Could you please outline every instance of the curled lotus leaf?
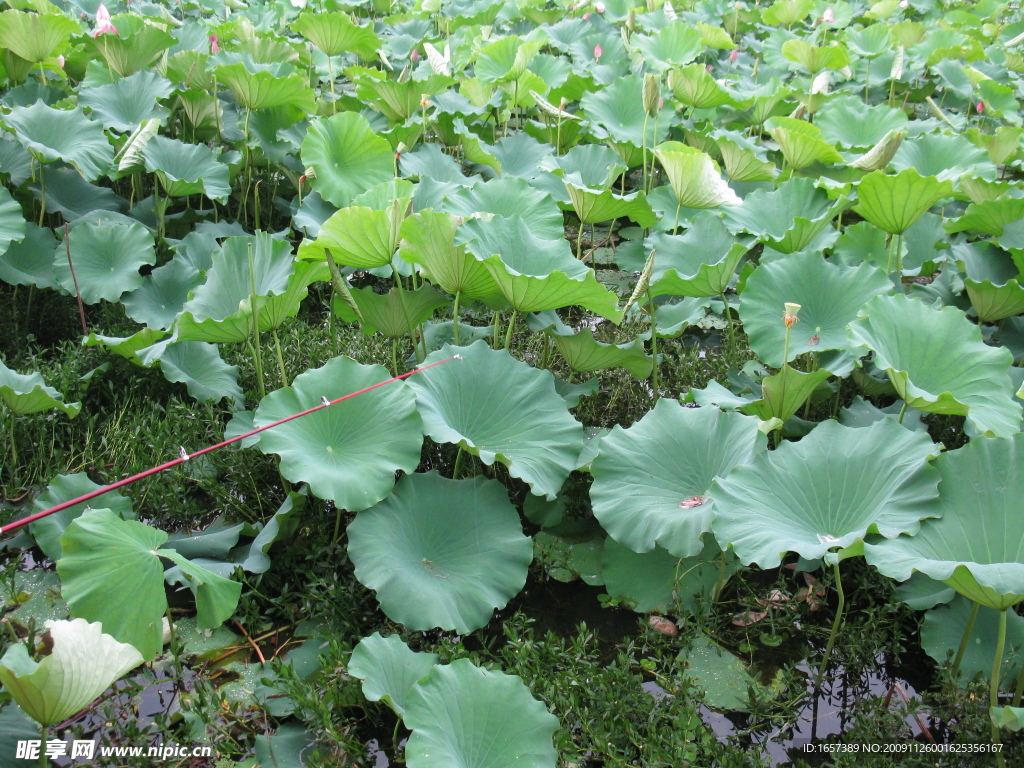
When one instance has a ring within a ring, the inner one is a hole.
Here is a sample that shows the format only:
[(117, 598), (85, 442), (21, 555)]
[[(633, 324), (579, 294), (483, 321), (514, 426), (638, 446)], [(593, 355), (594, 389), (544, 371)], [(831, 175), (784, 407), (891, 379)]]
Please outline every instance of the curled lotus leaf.
[(532, 540), (523, 534), (519, 517), (501, 483), (481, 477), (453, 481), (433, 473), (405, 475), (396, 485), (393, 494), (377, 505), (360, 513), (347, 529), (349, 552), (358, 581), (376, 592), (382, 610), (392, 619), (419, 631), (437, 627), (466, 634), (488, 624), (495, 608), (503, 608), (524, 586), (533, 554)]
[(1024, 598), (1024, 520), (1019, 512), (1019, 501), (1024, 495), (1024, 434), (1019, 433), (1007, 438), (979, 438), (958, 449), (944, 453), (936, 459), (935, 466), (941, 479), (936, 509), (939, 519), (925, 521), (916, 535), (866, 544), (865, 551), (866, 560), (887, 576), (906, 581), (916, 570), (943, 582), (964, 596), (982, 605), (999, 610), (1015, 605)]
[[(292, 482), (307, 482), (312, 493), (320, 498), (333, 500), (338, 507), (351, 511), (366, 509), (385, 498), (394, 486), (395, 471), (413, 472), (419, 464), (422, 436), (415, 398), (405, 382), (396, 382), (363, 394), (358, 400), (346, 400), (261, 433), (259, 447), (264, 453), (277, 453), (281, 458), (281, 473)], [(254, 426), (259, 427), (321, 404), (324, 398), (331, 400), (392, 378), (384, 367), (362, 365), (348, 358), (337, 357), (322, 366), (299, 375), (291, 385), (266, 395), (255, 412)]]
[(33, 152), (45, 162), (61, 160), (74, 166), (87, 181), (93, 181), (106, 173), (114, 157), (114, 152), (105, 135), (101, 124), (88, 119), (81, 109), (63, 110), (51, 108), (40, 100), (29, 107), (14, 107), (2, 120), (14, 131), (15, 138), (27, 149)]
[(46, 384), (41, 374), (34, 372), (30, 374), (20, 374), (10, 369), (0, 359), (0, 398), (12, 413), (22, 415), (40, 412), (54, 408), (60, 409), (71, 418), (77, 415), (81, 408), (81, 402), (65, 403), (63, 394)]
[(479, 668), (468, 659), (458, 659), (450, 664), (435, 666), (426, 679), (414, 686), (406, 706), (405, 725), (412, 730), (406, 749), (409, 768), (450, 768), (455, 765), (471, 768), (554, 768), (557, 758), (552, 739), (559, 720), (531, 695), (530, 690), (519, 677)]
[(758, 430), (759, 420), (752, 416), (725, 412), (713, 407), (690, 408), (664, 398), (647, 414), (629, 428), (616, 427), (599, 443), (599, 452), (591, 466), (594, 482), (590, 491), (594, 514), (613, 539), (637, 552), (649, 552), (658, 544), (676, 557), (697, 556), (703, 547), (701, 536), (711, 528), (716, 506), (707, 495), (715, 478), (726, 476), (735, 466), (748, 463), (767, 446), (766, 436)]
[(436, 653), (414, 652), (396, 635), (382, 636), (376, 632), (370, 636), (362, 638), (353, 650), (348, 666), (349, 674), (362, 680), (362, 691), (368, 701), (384, 701), (399, 717), (405, 714), (405, 703), (414, 686), (427, 676), (440, 659)]
[(709, 493), (715, 504), (714, 534), (720, 542), (730, 544), (743, 563), (756, 563), (762, 568), (777, 568), (786, 552), (795, 552), (808, 560), (821, 558), (836, 548), (840, 559), (862, 553), (863, 541), (870, 533), (892, 538), (904, 533), (915, 534), (922, 526), (922, 519), (940, 514), (936, 504), (939, 473), (927, 463), (939, 451), (924, 431), (907, 431), (891, 419), (883, 419), (865, 428), (845, 427), (834, 421), (824, 421), (798, 442), (783, 442), (777, 450), (758, 454), (751, 463), (735, 468), (726, 478), (717, 480)]
[(722, 177), (713, 159), (708, 155), (695, 148), (673, 141), (659, 144), (654, 151), (655, 155), (665, 171), (678, 204), (685, 207), (701, 209), (740, 205), (742, 201)]
[(575, 468), (584, 443), (583, 428), (570, 414), (564, 400), (556, 393), (553, 375), (520, 362), (504, 351), (491, 350), (482, 340), (467, 347), (445, 346), (426, 357), (427, 364), (458, 354), (463, 358), (414, 376), (408, 385), (415, 393), (425, 433), (436, 442), (456, 444), (476, 455), (486, 464), (502, 463), (509, 468), (509, 473), (529, 484), (533, 493), (554, 500), (566, 476)]

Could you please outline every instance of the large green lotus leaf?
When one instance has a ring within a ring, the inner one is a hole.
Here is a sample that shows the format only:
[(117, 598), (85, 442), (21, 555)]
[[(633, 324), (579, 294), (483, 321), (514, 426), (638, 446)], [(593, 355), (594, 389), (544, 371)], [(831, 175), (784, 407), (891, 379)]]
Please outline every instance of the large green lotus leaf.
[(996, 170), (989, 159), (988, 153), (983, 149), (974, 145), (966, 137), (951, 132), (945, 133), (936, 132), (923, 134), (907, 141), (903, 142), (892, 161), (893, 168), (900, 172), (912, 168), (925, 177), (934, 176), (940, 181), (953, 181), (966, 175), (992, 180), (996, 178)]
[(650, 277), (650, 291), (652, 296), (670, 295), (696, 297), (718, 296), (724, 291), (748, 247), (729, 234), (720, 219), (711, 214), (698, 214), (693, 220), (690, 228), (681, 236), (658, 232), (652, 233), (643, 243), (648, 256), (655, 251), (654, 265)]
[(606, 146), (598, 144), (581, 144), (572, 148), (564, 156), (548, 155), (541, 159), (540, 165), (551, 170), (557, 176), (566, 179), (576, 176), (582, 181), (582, 185), (594, 189), (609, 189), (627, 168), (623, 162), (620, 154)]
[(941, 479), (937, 512), (942, 517), (923, 523), (917, 535), (865, 545), (865, 557), (883, 574), (903, 581), (916, 570), (945, 583), (966, 597), (985, 606), (1001, 610), (1024, 600), (1024, 519), (1019, 513), (1019, 501), (1024, 490), (1024, 434), (1018, 433), (1009, 438), (979, 438), (958, 449), (944, 453), (934, 462)]
[(766, 421), (776, 417), (785, 423), (793, 415), (831, 375), (830, 371), (821, 369), (810, 372), (797, 370), (786, 364), (777, 373), (762, 380), (762, 398), (740, 409), (745, 413), (757, 416)]
[[(397, 382), (361, 395), (358, 400), (347, 400), (262, 433), (258, 447), (265, 453), (277, 453), (281, 458), (281, 472), (292, 482), (308, 482), (312, 493), (320, 498), (333, 500), (338, 507), (351, 511), (366, 509), (380, 501), (392, 490), (395, 471), (413, 472), (419, 463), (422, 434), (414, 397), (406, 384)], [(254, 425), (259, 427), (322, 403), (391, 378), (384, 367), (361, 365), (348, 358), (337, 357), (322, 366), (299, 375), (290, 386), (271, 393), (262, 400), (255, 413)]]
[(850, 98), (839, 101), (829, 102), (815, 115), (815, 123), (822, 131), (825, 138), (831, 143), (850, 148), (866, 148), (873, 147), (883, 140), (891, 131), (904, 131), (908, 123), (908, 119), (903, 111), (890, 107), (884, 103), (869, 105), (863, 104), (859, 99)]
[(412, 651), (397, 635), (382, 636), (376, 632), (370, 636), (362, 638), (353, 650), (347, 668), (348, 674), (362, 680), (362, 691), (367, 701), (383, 701), (401, 718), (405, 713), (405, 703), (414, 686), (427, 676), (440, 659), (438, 654)]
[(588, 90), (580, 99), (580, 104), (590, 125), (591, 132), (600, 140), (607, 139), (639, 147), (653, 147), (665, 138), (674, 116), (669, 106), (661, 110), (656, 117), (648, 116), (643, 106), (642, 93), (643, 87), (641, 78), (635, 74), (618, 78), (602, 90)]
[(404, 724), (412, 730), (406, 749), (408, 768), (510, 768), (553, 768), (558, 758), (551, 742), (559, 721), (543, 704), (532, 697), (529, 689), (519, 677), (481, 669), (468, 659), (458, 659), (450, 664), (435, 666), (426, 679), (414, 686), (406, 705)]
[(618, 367), (624, 368), (637, 379), (644, 379), (650, 376), (653, 369), (653, 359), (645, 352), (643, 340), (638, 338), (631, 343), (619, 345), (599, 342), (594, 339), (593, 332), (589, 329), (585, 329), (578, 333), (568, 336), (554, 333), (550, 333), (559, 352), (573, 370), (586, 373)]
[(356, 95), (382, 114), (393, 124), (402, 125), (412, 116), (423, 111), (422, 100), (443, 92), (456, 82), (453, 78), (441, 75), (434, 75), (422, 80), (403, 80), (389, 79), (386, 73), (379, 70), (362, 67), (349, 67), (345, 69), (346, 76), (356, 84)]
[(146, 170), (157, 174), (166, 193), (173, 197), (202, 194), (210, 199), (225, 202), (231, 193), (229, 166), (219, 161), (211, 149), (203, 144), (190, 144), (160, 136), (154, 136), (142, 151)]
[(613, 539), (637, 552), (649, 552), (657, 544), (678, 557), (696, 556), (702, 550), (701, 535), (709, 530), (715, 514), (714, 504), (706, 497), (715, 477), (724, 476), (736, 465), (750, 462), (767, 444), (755, 417), (724, 413), (715, 407), (687, 408), (675, 401), (662, 399), (640, 420), (627, 429), (617, 426), (601, 442), (591, 468), (595, 480), (590, 491), (594, 514)]
[(717, 166), (710, 156), (699, 150), (675, 141), (668, 141), (657, 146), (654, 152), (665, 171), (679, 205), (699, 209), (739, 205), (742, 201), (721, 176)]
[(716, 142), (721, 153), (723, 162), (730, 180), (737, 181), (772, 181), (775, 176), (775, 165), (765, 159), (763, 148), (755, 144), (743, 135), (733, 131), (716, 136)]
[(92, 333), (82, 339), (82, 346), (101, 346), (118, 355), (142, 367), (146, 367), (140, 358), (138, 353), (142, 350), (155, 344), (167, 335), (167, 331), (146, 327), (127, 337), (113, 337)]
[(1004, 233), (1004, 228), (1008, 225), (1024, 219), (1024, 198), (1012, 198), (986, 201), (979, 203), (971, 203), (963, 215), (957, 220), (945, 222), (944, 228), (947, 233), (952, 233), (970, 230), (977, 231), (1000, 238)]
[(122, 218), (78, 223), (69, 233), (71, 258), (74, 269), (74, 277), (68, 261), (66, 244), (60, 243), (53, 252), (53, 268), (55, 277), (63, 289), (74, 296), (77, 288), (84, 303), (95, 304), (101, 300), (116, 301), (125, 293), (137, 289), (144, 281), (138, 269), (156, 262), (156, 255), (153, 237), (143, 224)]
[(332, 259), (336, 264), (361, 269), (373, 269), (390, 263), (398, 244), (401, 220), (395, 221), (388, 211), (361, 206), (353, 206), (339, 209), (323, 223), (316, 240), (305, 240), (298, 250), (298, 258), (325, 261), (329, 250)]
[(1013, 355), (1006, 349), (986, 345), (977, 326), (969, 322), (962, 311), (954, 307), (934, 309), (915, 299), (902, 296), (876, 296), (863, 306), (860, 317), (850, 325), (854, 341), (873, 350), (877, 367), (886, 371), (898, 393), (909, 405), (923, 411), (946, 414), (965, 415), (970, 423), (983, 434), (994, 436), (1009, 436), (1020, 429), (1021, 406), (1013, 400), (1013, 389), (1008, 372), (1013, 363)]
[(57, 408), (72, 418), (78, 414), (81, 408), (81, 402), (65, 403), (63, 394), (46, 384), (42, 376), (37, 371), (30, 374), (19, 374), (9, 368), (0, 359), (0, 397), (11, 412), (20, 415), (25, 415)]
[(468, 301), (499, 295), (499, 289), (486, 266), (478, 260), (462, 246), (455, 246), (455, 235), (459, 225), (459, 217), (450, 214), (426, 210), (412, 215), (402, 223), (400, 256), (407, 262), (421, 265), (426, 278), (452, 294), (459, 294)]
[(549, 240), (536, 235), (525, 218), (519, 215), (510, 218), (496, 217), (489, 220), (473, 219), (460, 226), (455, 241), (486, 266), (501, 293), (515, 309), (525, 312), (537, 312), (574, 305), (579, 305), (616, 322), (621, 318), (617, 296), (597, 281), (594, 271), (573, 257), (565, 239)]
[(426, 434), (436, 442), (458, 444), (489, 465), (499, 462), (507, 466), (511, 475), (527, 482), (534, 494), (555, 498), (564, 480), (574, 468), (583, 446), (583, 429), (568, 412), (565, 402), (555, 391), (553, 378), (548, 372), (535, 369), (518, 361), (505, 351), (492, 350), (481, 340), (467, 347), (445, 347), (427, 356), (426, 364), (459, 354), (463, 359), (424, 372), (411, 379), (409, 385), (415, 393)]
[(304, 167), (313, 169), (312, 185), (322, 198), (340, 208), (350, 205), (354, 197), (381, 183), (395, 178), (394, 152), (387, 140), (375, 134), (366, 118), (356, 112), (346, 112), (311, 122), (301, 149), (301, 159)]
[(449, 299), (431, 285), (423, 285), (415, 291), (393, 289), (386, 294), (378, 294), (370, 287), (351, 291), (351, 296), (359, 310), (359, 317), (350, 305), (340, 297), (335, 297), (332, 308), (335, 314), (348, 322), (360, 322), (364, 334), (369, 335), (379, 331), (389, 338), (398, 338), (411, 333), (431, 317), (436, 309), (449, 304)]
[(445, 200), (445, 211), (469, 218), (479, 213), (489, 213), (505, 218), (520, 217), (527, 222), (533, 235), (545, 239), (562, 239), (564, 235), (563, 214), (549, 195), (534, 188), (523, 178), (507, 177), (478, 183), (472, 187), (460, 190)]
[(91, 621), (99, 621), (110, 635), (137, 648), (145, 659), (152, 660), (162, 648), (162, 617), (167, 608), (162, 566), (156, 553), (168, 534), (139, 522), (123, 521), (109, 509), (88, 509), (68, 526), (61, 540), (63, 555), (56, 565), (62, 582), (62, 595), (75, 615)]
[(104, 126), (120, 132), (132, 132), (147, 119), (163, 119), (170, 113), (159, 104), (159, 100), (168, 97), (175, 89), (170, 81), (152, 71), (140, 71), (128, 77), (103, 85), (81, 89), (77, 103), (82, 107), (88, 107)]
[(726, 478), (717, 480), (711, 490), (716, 515), (712, 526), (718, 540), (731, 545), (743, 564), (756, 563), (762, 568), (777, 568), (786, 552), (795, 552), (809, 560), (822, 558), (837, 547), (840, 558), (858, 553), (866, 535), (877, 534), (890, 538), (923, 528), (921, 519), (940, 515), (936, 503), (939, 474), (927, 461), (939, 451), (925, 432), (906, 430), (889, 418), (865, 428), (845, 427), (834, 421), (824, 421), (798, 442), (783, 442), (776, 451), (760, 453), (750, 464), (735, 468)]
[(33, 661), (23, 643), (14, 643), (0, 661), (0, 681), (24, 712), (43, 725), (52, 725), (80, 712), (120, 677), (143, 662), (143, 656), (131, 645), (119, 642), (103, 631), (102, 625), (79, 618), (71, 621), (52, 621), (45, 624), (52, 638), (52, 652), (39, 662)]
[(214, 344), (190, 340), (174, 341), (167, 339), (139, 352), (138, 356), (143, 365), (150, 366), (158, 362), (165, 377), (171, 382), (184, 383), (190, 395), (197, 400), (218, 402), (224, 398), (229, 398), (239, 407), (244, 407), (244, 395), (238, 383), (239, 366), (226, 364), (220, 355), (219, 348)]
[(295, 106), (310, 114), (316, 111), (316, 100), (314, 92), (309, 88), (307, 79), (297, 74), (283, 74), (265, 69), (252, 72), (243, 61), (216, 67), (215, 72), (218, 80), (229, 87), (240, 107), (247, 109), (261, 109), (291, 105)]
[(1009, 280), (1005, 285), (996, 285), (990, 280), (977, 281), (967, 278), (964, 282), (968, 296), (981, 322), (986, 323), (996, 322), (1003, 319), (1024, 312), (1024, 289), (1016, 279)]
[(0, 732), (4, 733), (6, 737), (4, 743), (0, 745), (0, 768), (23, 768), (26, 764), (23, 758), (17, 756), (17, 745), (21, 742), (29, 740), (35, 740), (39, 738), (39, 728), (23, 711), (13, 700), (0, 710)]
[(565, 186), (575, 212), (582, 223), (593, 224), (618, 218), (627, 217), (642, 227), (650, 227), (655, 223), (656, 217), (642, 191), (626, 196), (618, 195), (607, 189), (601, 191), (583, 187), (567, 182)]
[(730, 93), (722, 88), (719, 84), (708, 72), (703, 64), (695, 63), (681, 68), (670, 70), (668, 77), (668, 85), (677, 100), (693, 109), (708, 109), (734, 103), (734, 98)]
[(467, 634), (488, 624), (495, 609), (501, 609), (523, 588), (533, 556), (532, 540), (524, 535), (518, 514), (501, 483), (481, 477), (452, 481), (432, 472), (406, 475), (396, 485), (392, 495), (373, 508), (360, 513), (348, 527), (349, 553), (358, 580), (376, 593), (382, 609), (390, 619), (417, 630), (441, 628)]
[[(61, 511), (42, 518), (30, 524), (31, 533), (37, 544), (46, 556), (54, 562), (60, 559), (62, 552), (60, 539), (68, 525), (88, 509), (92, 507), (110, 509), (123, 519), (136, 519), (131, 499), (112, 490), (85, 503), (78, 504)], [(42, 511), (67, 501), (97, 490), (103, 487), (90, 480), (85, 472), (68, 475), (61, 475), (51, 481), (45, 493), (36, 498), (33, 504), (37, 511)]]
[(848, 204), (843, 200), (832, 202), (824, 191), (816, 187), (813, 178), (795, 178), (779, 184), (774, 190), (759, 189), (747, 196), (739, 207), (724, 209), (725, 222), (735, 231), (746, 231), (758, 237), (762, 242), (783, 253), (791, 253), (802, 250), (827, 227), (830, 221)]
[[(920, 628), (921, 648), (939, 664), (946, 663), (956, 656), (973, 609), (972, 602), (963, 596), (957, 596), (950, 604), (927, 610)], [(980, 605), (959, 669), (960, 674), (968, 681), (980, 676), (986, 680), (990, 680), (999, 632), (999, 611)], [(1024, 647), (1024, 618), (1013, 611), (1008, 611), (1006, 639), (1001, 670), (1000, 688), (1012, 690), (1015, 679), (1019, 673)]]
[(788, 166), (794, 169), (801, 169), (816, 163), (842, 163), (843, 159), (832, 145), (825, 141), (821, 129), (803, 120), (787, 117), (772, 117), (767, 124), (770, 134), (779, 145)]
[(605, 591), (613, 597), (619, 596), (627, 598), (637, 612), (659, 611), (675, 612), (678, 606), (693, 614), (700, 613), (702, 604), (712, 603), (716, 591), (739, 566), (735, 556), (721, 551), (712, 537), (706, 536), (703, 550), (697, 556), (682, 558), (676, 557), (660, 547), (645, 553), (637, 553), (612, 539), (606, 540), (602, 554)]
[[(50, 229), (39, 227), (31, 222), (24, 221), (19, 205), (17, 215), (24, 223), (23, 237), (17, 242), (11, 242), (0, 256), (0, 280), (15, 285), (34, 285), (41, 288), (57, 288), (58, 284), (53, 273), (53, 253), (56, 241)], [(4, 202), (0, 210), (9, 211), (4, 230), (8, 235), (17, 232), (17, 224), (13, 219), (13, 210)], [(0, 193), (1, 199), (4, 193)]]
[(14, 108), (2, 118), (20, 143), (46, 161), (62, 160), (74, 166), (87, 181), (92, 181), (106, 173), (113, 159), (114, 153), (99, 122), (90, 121), (80, 109), (60, 110), (46, 106), (41, 100), (31, 106)]
[(908, 168), (892, 177), (879, 170), (866, 175), (856, 186), (858, 201), (853, 210), (876, 226), (892, 234), (902, 234), (939, 200), (952, 194), (954, 185), (949, 181), (941, 181), (931, 176), (922, 176), (913, 168)]
[(190, 293), (205, 280), (205, 275), (183, 260), (174, 257), (172, 260), (152, 271), (150, 275), (144, 277), (142, 285), (131, 293), (122, 297), (121, 301), (126, 315), (135, 321), (155, 329), (169, 329), (187, 301)]
[[(23, 240), (26, 235), (28, 224), (25, 220), (21, 206), (10, 194), (5, 186), (0, 191), (0, 254), (4, 253), (13, 242)], [(0, 270), (2, 270), (6, 259), (0, 263)]]
[[(194, 340), (216, 342), (244, 341), (252, 331), (252, 297), (255, 293), (260, 314), (259, 323), (261, 331), (272, 329), (270, 302), (281, 302), (287, 299), (303, 265), (294, 265), (290, 244), (272, 238), (269, 234), (260, 232), (254, 235), (227, 237), (204, 283), (198, 287), (183, 308), (177, 323), (178, 337), (182, 340)], [(299, 307), (295, 304), (292, 314)]]
[(381, 41), (371, 27), (361, 27), (354, 24), (346, 13), (340, 12), (328, 13), (305, 11), (291, 25), (292, 29), (309, 40), (327, 56), (336, 56), (349, 51), (356, 53), (361, 58), (368, 61), (376, 58), (376, 52), (381, 46)]
[[(772, 367), (779, 367), (805, 353), (839, 349), (856, 354), (857, 346), (852, 340), (848, 326), (858, 315), (860, 309), (868, 299), (891, 290), (891, 283), (885, 274), (872, 265), (862, 264), (856, 267), (845, 267), (828, 262), (817, 253), (791, 254), (792, 255), (762, 265), (751, 274), (741, 295), (740, 314), (750, 346), (764, 363)], [(789, 360), (782, 359), (787, 329), (782, 321), (782, 309), (785, 302), (801, 304), (799, 321), (790, 332)]]
[(839, 44), (824, 46), (816, 46), (812, 45), (802, 38), (792, 38), (782, 44), (781, 51), (785, 58), (798, 63), (813, 74), (815, 74), (824, 69), (841, 70), (849, 64), (849, 54), (846, 48)]
[(67, 43), (71, 35), (80, 33), (80, 27), (75, 21), (61, 13), (33, 13), (16, 10), (7, 10), (0, 14), (0, 47), (7, 48), (14, 54), (31, 63), (40, 63), (58, 53)]
[(241, 583), (219, 575), (187, 559), (176, 551), (168, 548), (159, 550), (158, 554), (175, 563), (195, 596), (197, 612), (197, 626), (203, 630), (214, 629), (231, 617), (237, 607), (241, 592)]
[(700, 31), (686, 23), (678, 21), (663, 26), (653, 35), (638, 34), (630, 40), (644, 55), (645, 64), (658, 71), (663, 71), (668, 68), (687, 64), (695, 59), (704, 48)]
[(176, 44), (177, 40), (160, 26), (148, 22), (141, 16), (130, 14), (118, 14), (112, 21), (119, 34), (102, 34), (94, 38), (86, 38), (86, 50), (91, 58), (97, 61), (101, 58), (106, 61), (107, 65), (123, 78), (147, 67), (165, 50)]

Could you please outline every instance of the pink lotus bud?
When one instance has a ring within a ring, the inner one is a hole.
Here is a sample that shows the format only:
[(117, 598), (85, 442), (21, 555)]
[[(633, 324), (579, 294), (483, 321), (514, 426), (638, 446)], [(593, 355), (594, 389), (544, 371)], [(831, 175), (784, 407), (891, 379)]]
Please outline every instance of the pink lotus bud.
[(713, 72), (714, 69), (712, 64), (707, 64), (706, 67), (706, 71), (709, 73)]
[(658, 109), (660, 110), (664, 108), (665, 103), (663, 98), (660, 98), (658, 104)]
[(589, 12), (585, 12), (582, 17), (584, 20), (589, 19), (590, 14)]
[(983, 101), (979, 101), (976, 105), (976, 110), (978, 114), (983, 114), (985, 110), (984, 103)]
[(595, 5), (595, 10), (599, 13), (603, 14), (606, 9), (605, 3), (599, 0)]
[(211, 54), (215, 54), (219, 53), (220, 48), (218, 42), (218, 35), (211, 35), (208, 39), (210, 43)]
[(65, 64), (65, 58), (63, 55), (59, 55), (57, 59), (58, 63), (61, 68), (64, 68)]
[(92, 36), (95, 38), (101, 34), (112, 33), (117, 35), (118, 31), (115, 26), (111, 23), (111, 15), (103, 3), (98, 6), (96, 13), (95, 20), (97, 25)]
[(733, 49), (729, 55), (729, 59), (730, 63), (735, 63), (738, 59), (738, 49)]
[(602, 47), (598, 43), (594, 48), (593, 54), (595, 59), (599, 60), (603, 52)]
[(825, 23), (831, 24), (835, 22), (835, 18), (834, 13), (832, 7), (828, 7), (824, 12), (821, 20)]
[(410, 55), (410, 59), (413, 64), (419, 61), (420, 55), (418, 49), (413, 49)]

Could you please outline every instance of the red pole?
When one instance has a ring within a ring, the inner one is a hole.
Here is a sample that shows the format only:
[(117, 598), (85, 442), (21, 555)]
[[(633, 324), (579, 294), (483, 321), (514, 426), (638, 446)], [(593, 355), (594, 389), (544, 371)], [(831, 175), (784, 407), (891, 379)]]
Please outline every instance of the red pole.
[(188, 461), (189, 459), (203, 455), (285, 423), (351, 398), (448, 362), (462, 357), (457, 355), (452, 357), (415, 369), (316, 406), (224, 441), (189, 454), (182, 449), (181, 455), (177, 458), (76, 498), (0, 527), (0, 534), (6, 534), (39, 519), (71, 507)]

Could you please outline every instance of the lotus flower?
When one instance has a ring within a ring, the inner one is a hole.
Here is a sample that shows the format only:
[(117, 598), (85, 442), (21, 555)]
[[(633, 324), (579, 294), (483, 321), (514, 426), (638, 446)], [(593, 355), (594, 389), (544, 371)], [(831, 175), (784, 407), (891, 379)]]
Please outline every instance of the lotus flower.
[(215, 54), (219, 53), (219, 41), (217, 35), (209, 35), (210, 48), (211, 54)]
[(412, 63), (416, 63), (419, 60), (420, 56), (418, 49), (413, 49), (410, 55), (410, 59)]
[(599, 13), (603, 14), (606, 9), (605, 3), (599, 0), (595, 5), (595, 10)]
[(600, 44), (595, 45), (593, 53), (595, 60), (599, 60), (603, 52), (603, 50)]
[(827, 7), (823, 14), (821, 21), (825, 23), (831, 24), (835, 22), (835, 18), (834, 13), (832, 7)]
[(96, 24), (96, 28), (93, 32), (93, 37), (95, 38), (102, 34), (111, 33), (118, 35), (118, 30), (111, 22), (111, 15), (102, 2), (97, 9), (95, 17)]
[(729, 55), (729, 59), (730, 63), (735, 63), (738, 59), (738, 49), (733, 49)]
[(59, 66), (63, 69), (65, 65), (65, 57), (62, 55), (58, 55), (57, 59)]
[(983, 114), (985, 110), (984, 102), (982, 101), (978, 101), (976, 105), (976, 110), (978, 114)]

